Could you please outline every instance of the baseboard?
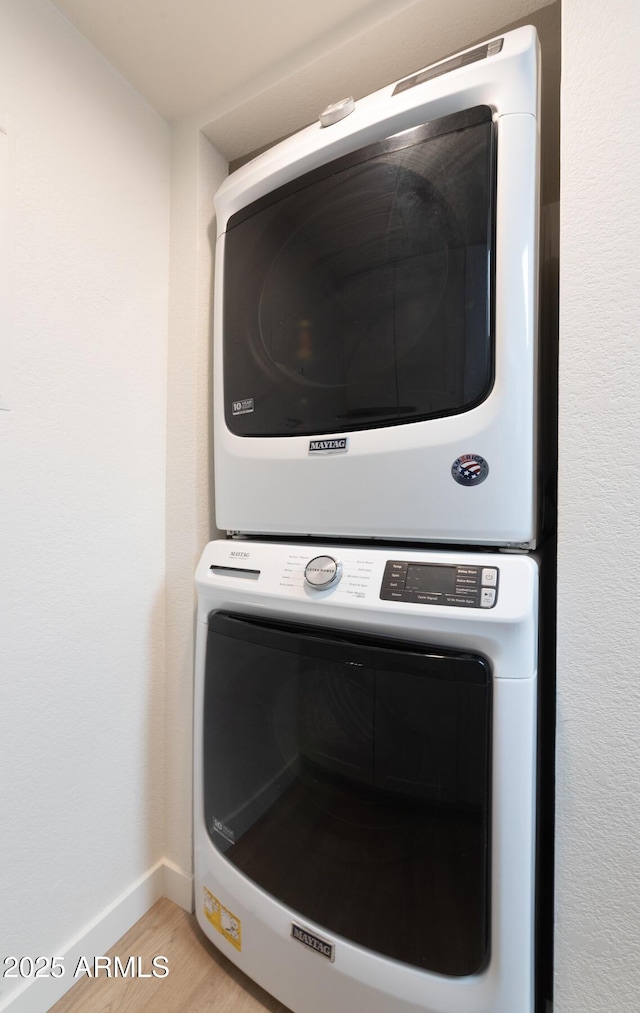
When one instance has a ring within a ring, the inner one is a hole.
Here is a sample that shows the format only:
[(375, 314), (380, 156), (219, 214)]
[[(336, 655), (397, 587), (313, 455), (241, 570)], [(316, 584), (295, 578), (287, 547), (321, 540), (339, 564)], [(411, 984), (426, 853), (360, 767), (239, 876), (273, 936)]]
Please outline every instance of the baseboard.
[[(63, 977), (30, 979), (0, 1002), (0, 1013), (46, 1013), (76, 982), (74, 971), (81, 957), (88, 959), (105, 954), (165, 893), (165, 881), (169, 882), (172, 893), (185, 899), (187, 891), (184, 880), (189, 883), (189, 901), (190, 905), (191, 880), (172, 865), (168, 872), (164, 860), (155, 865), (90, 923), (66, 946), (59, 949), (53, 956), (62, 956), (65, 972)], [(174, 901), (182, 906), (187, 906), (179, 900)]]
[(163, 861), (163, 896), (190, 913), (194, 911), (193, 876), (186, 873), (165, 857)]

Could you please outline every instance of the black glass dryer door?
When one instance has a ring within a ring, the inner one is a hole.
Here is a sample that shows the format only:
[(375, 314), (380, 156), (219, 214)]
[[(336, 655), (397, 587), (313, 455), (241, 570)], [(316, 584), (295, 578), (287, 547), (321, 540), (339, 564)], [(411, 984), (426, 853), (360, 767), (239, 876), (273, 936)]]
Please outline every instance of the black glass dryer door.
[(490, 298), (494, 140), (490, 109), (479, 107), (411, 129), (335, 161), (270, 194), (232, 216), (226, 234), (223, 313), (224, 398), (227, 427), (239, 436), (278, 436), (329, 433), (391, 425), (458, 413), (474, 407), (487, 396), (493, 381)]
[(305, 918), (378, 953), (439, 973), (460, 976), (478, 972), (487, 962), (489, 953), (490, 669), (481, 657), (392, 642), (213, 613), (209, 622), (204, 710), (204, 783), (206, 824), (214, 846), (252, 881)]

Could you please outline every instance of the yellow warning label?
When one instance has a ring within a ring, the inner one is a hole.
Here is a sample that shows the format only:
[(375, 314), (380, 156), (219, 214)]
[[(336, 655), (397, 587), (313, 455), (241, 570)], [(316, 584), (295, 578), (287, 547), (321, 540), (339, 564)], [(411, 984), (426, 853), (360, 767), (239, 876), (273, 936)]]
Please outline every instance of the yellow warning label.
[(207, 919), (224, 938), (240, 952), (242, 948), (242, 939), (241, 920), (226, 908), (208, 889), (204, 886), (204, 912)]

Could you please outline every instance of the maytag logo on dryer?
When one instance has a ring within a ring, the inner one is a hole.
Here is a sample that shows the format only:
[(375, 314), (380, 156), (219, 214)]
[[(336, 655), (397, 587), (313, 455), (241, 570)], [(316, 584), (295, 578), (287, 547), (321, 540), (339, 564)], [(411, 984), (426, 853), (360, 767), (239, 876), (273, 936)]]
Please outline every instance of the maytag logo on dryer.
[(250, 559), (250, 553), (242, 551), (230, 551), (230, 558), (243, 559)]
[(348, 452), (349, 446), (349, 437), (337, 438), (314, 440), (310, 440), (309, 445), (309, 454), (319, 455), (323, 455)]
[(333, 962), (335, 961), (335, 945), (313, 933), (296, 923), (292, 923), (291, 930), (291, 937), (316, 952)]

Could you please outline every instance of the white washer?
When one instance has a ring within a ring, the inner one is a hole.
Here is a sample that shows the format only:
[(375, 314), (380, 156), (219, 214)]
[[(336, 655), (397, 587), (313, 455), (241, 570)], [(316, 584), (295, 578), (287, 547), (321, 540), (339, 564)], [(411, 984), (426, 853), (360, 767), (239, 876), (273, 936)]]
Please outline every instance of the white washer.
[(241, 969), (297, 1013), (324, 1013), (328, 1009), (366, 1009), (370, 1013), (531, 1013), (534, 1008), (534, 931), (538, 568), (534, 559), (521, 555), (226, 540), (208, 544), (197, 569), (198, 613), (195, 703), (195, 901), (198, 921), (208, 937)]
[(539, 48), (535, 29), (524, 27), (462, 53), (355, 102), (338, 103), (326, 118), (274, 147), (230, 175), (215, 197), (217, 232), (214, 325), (214, 404), (216, 523), (220, 529), (254, 535), (279, 535), (534, 547), (541, 523), (537, 507), (537, 272), (539, 181)]

